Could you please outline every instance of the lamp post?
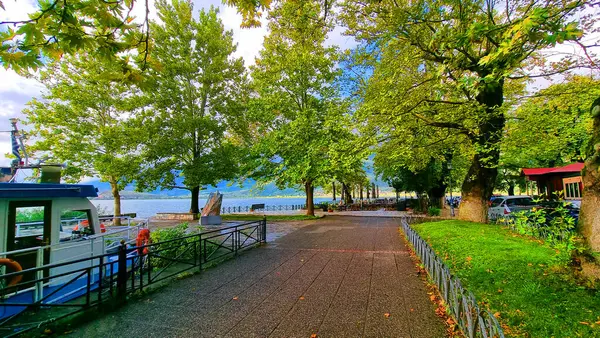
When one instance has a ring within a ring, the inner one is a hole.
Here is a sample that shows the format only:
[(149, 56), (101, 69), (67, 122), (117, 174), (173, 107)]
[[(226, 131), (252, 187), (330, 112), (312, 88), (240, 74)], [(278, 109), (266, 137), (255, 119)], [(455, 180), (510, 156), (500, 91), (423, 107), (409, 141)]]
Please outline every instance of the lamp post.
[(451, 217), (454, 217), (455, 215), (454, 210), (454, 206), (452, 192), (452, 177), (451, 173), (452, 167), (451, 163), (448, 163), (449, 177), (449, 181), (450, 197), (450, 201)]

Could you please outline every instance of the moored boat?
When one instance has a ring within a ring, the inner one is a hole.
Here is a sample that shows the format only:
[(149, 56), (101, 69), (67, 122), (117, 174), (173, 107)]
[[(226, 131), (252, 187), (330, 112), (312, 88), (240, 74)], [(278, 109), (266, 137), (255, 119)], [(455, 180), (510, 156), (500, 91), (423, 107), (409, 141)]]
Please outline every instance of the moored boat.
[[(145, 225), (145, 221), (132, 226), (113, 226), (108, 224), (114, 217), (109, 218), (101, 222), (96, 209), (89, 199), (98, 195), (95, 187), (88, 185), (18, 183), (0, 183), (0, 318), (10, 317), (24, 310), (27, 306), (18, 304), (57, 304), (67, 302), (96, 288), (100, 279), (110, 277), (118, 272), (118, 266), (109, 262), (117, 260), (117, 248), (123, 243), (135, 245), (138, 234)], [(90, 257), (101, 257), (108, 268), (99, 268), (97, 260)], [(127, 255), (135, 256), (137, 251), (130, 251)], [(85, 273), (79, 273), (88, 267), (92, 267)], [(14, 274), (20, 270), (24, 272)]]

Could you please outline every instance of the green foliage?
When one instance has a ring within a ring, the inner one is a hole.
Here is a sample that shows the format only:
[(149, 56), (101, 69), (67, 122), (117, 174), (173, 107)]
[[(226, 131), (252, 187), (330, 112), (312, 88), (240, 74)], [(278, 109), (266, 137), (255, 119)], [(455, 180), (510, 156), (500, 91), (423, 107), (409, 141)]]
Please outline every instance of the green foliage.
[(582, 241), (576, 232), (576, 222), (574, 218), (570, 216), (567, 207), (568, 202), (564, 202), (551, 210), (543, 208), (535, 208), (514, 213), (514, 217), (506, 222), (517, 232), (522, 235), (532, 236), (542, 239), (551, 246), (563, 249), (569, 252), (581, 253), (587, 249), (581, 245)]
[(592, 128), (592, 121), (589, 108), (594, 100), (600, 95), (600, 80), (593, 77), (576, 75), (567, 77), (567, 82), (554, 84), (549, 87), (538, 92), (532, 97), (523, 102), (514, 112), (510, 112), (506, 127), (506, 137), (503, 141), (502, 148), (501, 165), (515, 168), (532, 167), (551, 167), (569, 164), (575, 161), (580, 161), (586, 158), (585, 150), (589, 145)]
[[(145, 51), (146, 43), (145, 36), (138, 24), (134, 23), (131, 13), (136, 0), (119, 0), (113, 1), (91, 0), (75, 0), (69, 1), (47, 0), (37, 0), (37, 12), (29, 13), (28, 18), (13, 22), (5, 21), (0, 22), (0, 26), (6, 27), (0, 33), (0, 64), (19, 72), (34, 70), (43, 65), (44, 60), (58, 61), (63, 55), (74, 55), (78, 53), (92, 53), (96, 56), (103, 57), (114, 62), (125, 60), (115, 56), (120, 53), (138, 46)], [(0, 1), (0, 13), (6, 10)]]
[(273, 181), (281, 188), (302, 186), (307, 194), (312, 193), (315, 186), (329, 184), (336, 178), (340, 180), (355, 180), (362, 170), (361, 153), (354, 145), (355, 136), (352, 132), (351, 118), (348, 114), (349, 104), (338, 97), (338, 89), (334, 82), (340, 73), (336, 66), (338, 55), (336, 48), (324, 46), (327, 35), (333, 28), (333, 18), (324, 14), (331, 10), (331, 3), (323, 5), (319, 1), (304, 0), (297, 2), (280, 2), (269, 13), (269, 35), (265, 37), (263, 50), (252, 69), (253, 88), (257, 94), (251, 106), (256, 124), (252, 130), (256, 142), (252, 149), (252, 159), (247, 166), (247, 174), (263, 183)]
[(157, 255), (151, 255), (151, 266), (154, 268), (161, 268), (171, 264), (170, 260), (160, 258), (163, 257), (181, 260), (193, 259), (195, 252), (193, 246), (195, 245), (197, 249), (196, 253), (199, 253), (198, 237), (192, 237), (171, 242), (170, 243), (160, 244), (159, 243), (184, 237), (190, 235), (188, 232), (188, 223), (183, 223), (171, 228), (164, 228), (156, 229), (151, 232), (151, 241), (157, 245), (152, 246), (152, 251)]
[(111, 183), (114, 198), (118, 197), (118, 192), (131, 182), (140, 168), (139, 158), (134, 155), (138, 145), (133, 135), (137, 134), (137, 127), (129, 122), (128, 118), (136, 113), (137, 106), (135, 101), (130, 98), (137, 93), (137, 88), (131, 85), (120, 64), (85, 54), (80, 56), (68, 56), (57, 62), (52, 63), (49, 68), (41, 73), (41, 80), (47, 90), (41, 100), (33, 99), (23, 112), (27, 119), (26, 124), (31, 127), (29, 135), (35, 142), (30, 149), (39, 158), (48, 158), (48, 162), (69, 164), (63, 171), (63, 177), (70, 182), (77, 182), (83, 178), (96, 176)]
[(360, 105), (359, 114), (365, 119), (375, 143), (383, 142), (383, 148), (390, 148), (388, 159), (412, 166), (423, 168), (431, 160), (453, 145), (470, 158), (470, 163), (462, 188), (461, 217), (484, 220), (488, 201), (493, 191), (500, 154), (500, 145), (507, 113), (515, 96), (523, 91), (523, 83), (518, 78), (526, 78), (524, 67), (543, 64), (542, 72), (554, 73), (567, 70), (579, 61), (576, 55), (568, 55), (559, 62), (544, 62), (542, 50), (568, 40), (576, 40), (582, 36), (582, 27), (587, 27), (597, 19), (584, 15), (578, 24), (576, 19), (586, 7), (585, 1), (552, 1), (548, 3), (515, 3), (507, 6), (504, 2), (443, 0), (405, 1), (374, 1), (365, 3), (350, 0), (343, 2), (341, 16), (350, 34), (363, 44), (353, 58), (368, 69), (363, 73), (370, 76), (358, 76)]
[[(246, 81), (243, 60), (232, 56), (236, 50), (231, 31), (226, 31), (217, 15), (218, 9), (200, 10), (197, 21), (193, 16), (191, 3), (183, 0), (166, 1), (162, 0), (156, 3), (160, 20), (151, 24), (153, 44), (149, 70), (142, 100), (148, 105), (143, 116), (136, 121), (145, 131), (140, 135), (141, 153), (146, 166), (137, 179), (139, 190), (151, 190), (158, 187), (169, 189), (174, 187), (176, 176), (184, 176), (184, 188), (190, 190), (234, 178), (242, 151), (238, 150), (247, 124), (244, 120), (245, 86)], [(192, 207), (197, 209), (198, 191), (193, 194)]]
[(441, 212), (441, 209), (439, 208), (433, 207), (429, 207), (427, 211), (427, 215), (430, 216), (440, 216)]
[(504, 333), (510, 336), (550, 337), (592, 337), (597, 335), (597, 329), (594, 324), (600, 311), (600, 291), (579, 286), (570, 270), (565, 268), (571, 258), (569, 250), (553, 248), (534, 239), (520, 236), (502, 227), (483, 224), (457, 221), (444, 221), (412, 225), (414, 229), (426, 240), (451, 269), (452, 273), (459, 277), (467, 289), (473, 293), (482, 307), (489, 307), (493, 313), (497, 313), (498, 319), (505, 327)]

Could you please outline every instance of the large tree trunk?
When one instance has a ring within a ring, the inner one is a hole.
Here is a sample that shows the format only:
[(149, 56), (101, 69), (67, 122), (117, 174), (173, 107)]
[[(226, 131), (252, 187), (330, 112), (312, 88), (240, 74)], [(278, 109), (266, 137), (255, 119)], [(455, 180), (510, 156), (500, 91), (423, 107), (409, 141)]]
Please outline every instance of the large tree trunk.
[(508, 193), (509, 196), (514, 196), (515, 194), (515, 184), (513, 180), (509, 180)]
[(353, 201), (351, 193), (348, 186), (344, 183), (342, 183), (342, 188), (344, 192), (344, 203), (347, 205), (353, 204)]
[(582, 198), (580, 219), (579, 221), (580, 231), (593, 251), (600, 251), (600, 97), (594, 101), (592, 106), (593, 132), (587, 152), (587, 158), (583, 172), (582, 179), (584, 185)]
[(114, 207), (112, 208), (114, 209), (113, 214), (115, 217), (113, 220), (113, 225), (121, 225), (121, 219), (116, 217), (121, 216), (121, 203), (120, 192), (118, 186), (118, 184), (116, 178), (112, 177), (110, 177), (109, 181), (113, 198), (113, 203)]
[(363, 198), (363, 187), (361, 183), (359, 186), (360, 191), (360, 195), (359, 197), (362, 202)]
[(191, 202), (190, 213), (196, 214), (196, 215), (200, 213), (199, 206), (199, 197), (200, 187), (196, 186), (191, 188)]
[(314, 188), (311, 181), (310, 180), (305, 183), (305, 190), (307, 203), (306, 206), (307, 212), (306, 210), (306, 215), (309, 216), (313, 216), (315, 215), (314, 210), (314, 203), (313, 198)]
[(503, 103), (503, 81), (496, 83), (491, 82), (484, 85), (477, 97), (477, 101), (485, 107), (486, 117), (479, 126), (479, 133), (470, 136), (471, 140), (478, 149), (473, 159), (462, 186), (462, 195), (458, 218), (464, 220), (483, 223), (487, 222), (488, 202), (492, 196), (498, 172), (497, 167), (499, 159), (499, 146), (505, 121), (505, 117), (499, 109)]
[(336, 201), (336, 191), (335, 182), (332, 183), (333, 200), (334, 201)]

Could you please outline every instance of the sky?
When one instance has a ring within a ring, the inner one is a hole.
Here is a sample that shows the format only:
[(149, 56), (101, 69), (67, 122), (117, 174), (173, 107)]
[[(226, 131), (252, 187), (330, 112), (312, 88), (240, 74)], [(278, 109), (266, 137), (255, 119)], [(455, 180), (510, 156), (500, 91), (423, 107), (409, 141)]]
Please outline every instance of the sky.
[[(32, 98), (40, 97), (44, 87), (33, 78), (27, 78), (19, 75), (13, 71), (0, 67), (0, 166), (8, 166), (11, 161), (3, 156), (11, 151), (10, 134), (3, 132), (11, 130), (9, 118), (14, 117), (19, 118), (23, 116), (21, 112)], [(263, 39), (267, 32), (266, 23), (263, 19), (263, 27), (247, 29), (240, 28), (241, 17), (234, 8), (223, 5), (221, 0), (194, 0), (194, 12), (197, 13), (202, 8), (208, 9), (211, 5), (219, 8), (219, 15), (226, 29), (233, 31), (235, 41), (238, 45), (235, 57), (243, 57), (245, 62), (246, 66), (252, 65), (262, 46)], [(11, 20), (20, 20), (27, 18), (27, 14), (35, 11), (35, 0), (23, 0), (13, 1), (3, 1), (7, 11), (0, 10), (0, 21)], [(342, 28), (338, 27), (331, 33), (327, 43), (337, 45), (344, 49), (353, 47), (357, 44), (351, 37), (341, 36)], [(142, 1), (138, 1), (133, 13), (139, 18), (143, 17)], [(157, 19), (156, 12), (153, 5), (154, 1), (150, 0), (151, 10), (150, 19)]]
[[(32, 99), (41, 96), (44, 87), (34, 79), (21, 76), (12, 71), (0, 67), (0, 166), (7, 166), (11, 162), (3, 156), (10, 151), (10, 134), (2, 131), (10, 131), (9, 117), (22, 117), (21, 111), (26, 107), (26, 103)], [(236, 9), (222, 5), (221, 0), (193, 0), (195, 13), (201, 8), (208, 8), (212, 5), (221, 9), (219, 16), (227, 29), (233, 31), (235, 41), (238, 45), (236, 56), (244, 58), (246, 66), (254, 64), (254, 60), (262, 46), (263, 39), (267, 32), (266, 23), (263, 19), (263, 27), (248, 29), (240, 28), (241, 18)], [(13, 1), (2, 1), (7, 10), (0, 10), (0, 21), (9, 20), (20, 20), (27, 18), (27, 14), (35, 11), (36, 0), (23, 0)], [(336, 45), (343, 49), (353, 48), (357, 45), (353, 38), (342, 35), (343, 27), (337, 27), (329, 36), (327, 44)], [(532, 88), (542, 88), (548, 86), (548, 80), (541, 78), (532, 83)], [(143, 14), (143, 1), (138, 0), (133, 14), (141, 18)], [(157, 19), (156, 12), (153, 5), (154, 1), (150, 0), (151, 11), (150, 18)], [(560, 46), (556, 51), (571, 51), (573, 46)], [(597, 13), (600, 15), (600, 8)]]

